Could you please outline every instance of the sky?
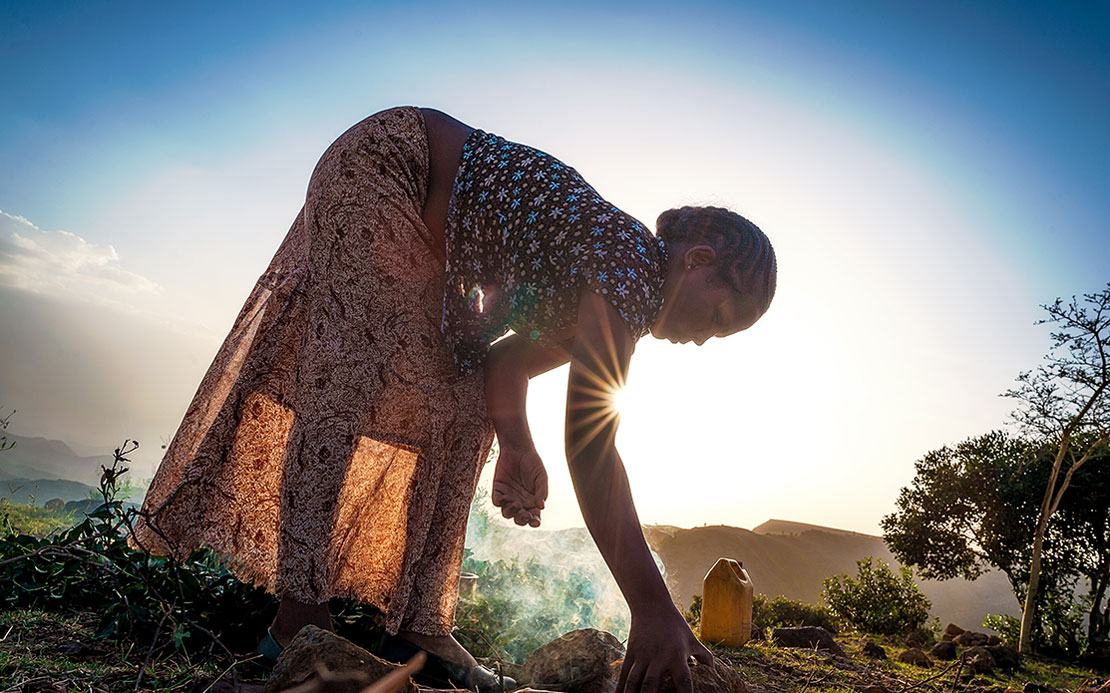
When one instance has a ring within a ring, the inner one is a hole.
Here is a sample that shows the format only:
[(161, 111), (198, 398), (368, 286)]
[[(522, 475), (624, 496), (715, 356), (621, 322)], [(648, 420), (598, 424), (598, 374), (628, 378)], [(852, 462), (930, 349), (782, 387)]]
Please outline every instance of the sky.
[[(369, 114), (401, 103), (437, 107), (474, 126), (541, 149), (574, 166), (604, 197), (651, 227), (661, 210), (686, 204), (724, 205), (754, 220), (773, 240), (779, 263), (778, 293), (769, 312), (749, 331), (697, 347), (644, 338), (633, 356), (617, 441), (642, 522), (690, 526), (721, 524), (751, 528), (772, 517), (874, 533), (925, 452), (1005, 425), (1013, 403), (1000, 397), (1020, 371), (1034, 368), (1050, 344), (1039, 306), (1061, 296), (1100, 290), (1110, 278), (1110, 130), (1103, 121), (1110, 110), (1110, 5), (1099, 3), (694, 2), (684, 3), (268, 3), (15, 2), (0, 13), (0, 415), (15, 409), (9, 432), (62, 439), (86, 453), (139, 439), (135, 476), (149, 478), (223, 336), (302, 205), (311, 168), (332, 139)], [(532, 381), (527, 414), (552, 484), (543, 527), (582, 526), (562, 451), (566, 367)]]

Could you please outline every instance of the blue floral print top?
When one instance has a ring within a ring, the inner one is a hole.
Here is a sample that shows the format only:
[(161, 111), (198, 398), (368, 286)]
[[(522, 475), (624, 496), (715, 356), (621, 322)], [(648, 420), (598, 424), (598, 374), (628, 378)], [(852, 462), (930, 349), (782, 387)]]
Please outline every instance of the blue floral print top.
[(660, 312), (667, 255), (665, 245), (640, 222), (603, 199), (575, 170), (546, 153), (477, 129), (466, 139), (448, 208), (446, 278), (442, 331), (461, 375), (472, 372), (482, 364), (491, 343), (511, 329), (543, 343), (576, 324), (579, 289), (584, 285), (610, 301), (628, 326), (635, 340), (646, 334)]

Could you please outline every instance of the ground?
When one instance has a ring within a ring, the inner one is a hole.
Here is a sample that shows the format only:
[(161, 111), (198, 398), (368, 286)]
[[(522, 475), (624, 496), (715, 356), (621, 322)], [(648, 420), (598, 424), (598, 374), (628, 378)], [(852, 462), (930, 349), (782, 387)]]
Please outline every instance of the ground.
[[(98, 616), (89, 613), (59, 614), (39, 611), (17, 610), (0, 612), (0, 691), (41, 692), (65, 691), (108, 692), (141, 690), (206, 692), (217, 679), (216, 690), (231, 682), (232, 674), (211, 664), (187, 661), (181, 656), (154, 656), (144, 665), (148, 653), (135, 648), (96, 640), (93, 636)], [(956, 667), (941, 663), (928, 670), (891, 661), (903, 648), (891, 640), (878, 640), (887, 650), (890, 659), (876, 662), (861, 655), (865, 637), (849, 635), (838, 638), (849, 658), (836, 657), (823, 652), (784, 649), (759, 641), (739, 649), (712, 648), (718, 659), (740, 671), (751, 693), (834, 693), (863, 691), (867, 686), (880, 686), (889, 693), (959, 691), (1001, 693), (1009, 688), (1021, 692), (1027, 683), (1035, 682), (1064, 693), (1076, 691), (1079, 686), (1101, 680), (1094, 672), (1051, 660), (1028, 657), (1022, 669), (1010, 675), (968, 677), (965, 673), (956, 681)], [(135, 682), (142, 667), (143, 679), (138, 689)]]

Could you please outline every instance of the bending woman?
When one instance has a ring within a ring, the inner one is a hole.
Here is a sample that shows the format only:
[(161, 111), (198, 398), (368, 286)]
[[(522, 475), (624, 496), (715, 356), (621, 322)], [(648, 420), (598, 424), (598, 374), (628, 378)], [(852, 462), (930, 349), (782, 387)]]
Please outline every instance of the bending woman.
[(370, 116), (343, 134), (326, 150), (311, 177), (304, 207), (241, 311), (200, 386), (150, 486), (131, 543), (156, 553), (183, 557), (200, 544), (227, 558), (231, 571), (281, 599), (267, 638), (277, 650), (308, 622), (330, 629), (327, 600), (340, 595), (372, 604), (384, 613), (383, 655), (426, 649), (454, 685), (494, 691), (498, 681), (451, 637), (468, 510), (495, 432), (501, 449), (494, 476), (493, 503), (519, 525), (538, 526), (547, 493), (546, 472), (532, 442), (524, 412), (528, 379), (570, 361), (566, 426), (567, 461), (585, 522), (631, 609), (631, 631), (618, 691), (654, 691), (665, 673), (690, 691), (689, 656), (712, 662), (673, 604), (644, 539), (615, 442), (611, 395), (623, 383), (636, 340), (644, 335), (698, 344), (748, 328), (765, 312), (775, 292), (776, 262), (770, 243), (758, 227), (726, 209), (686, 207), (662, 213), (654, 237), (643, 225), (604, 200), (570, 167), (543, 152), (467, 126), (436, 110), (399, 107)]

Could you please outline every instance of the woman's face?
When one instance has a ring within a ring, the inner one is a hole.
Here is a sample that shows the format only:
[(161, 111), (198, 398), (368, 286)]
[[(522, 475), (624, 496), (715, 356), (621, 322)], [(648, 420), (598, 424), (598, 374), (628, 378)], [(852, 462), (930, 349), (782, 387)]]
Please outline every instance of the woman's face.
[(651, 329), (652, 336), (673, 342), (702, 344), (712, 337), (723, 337), (748, 328), (760, 318), (762, 306), (754, 295), (740, 293), (721, 277), (720, 267), (712, 246), (695, 246), (681, 256), (672, 258), (672, 263), (679, 263), (670, 269), (664, 287), (664, 299), (660, 315)]

